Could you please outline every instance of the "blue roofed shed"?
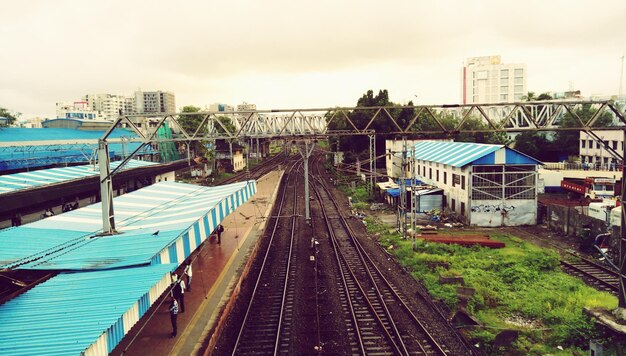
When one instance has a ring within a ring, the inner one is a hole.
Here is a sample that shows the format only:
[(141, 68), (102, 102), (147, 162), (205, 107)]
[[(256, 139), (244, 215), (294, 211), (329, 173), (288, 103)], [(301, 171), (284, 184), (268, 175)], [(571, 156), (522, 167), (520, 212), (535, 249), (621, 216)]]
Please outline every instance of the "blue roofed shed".
[(425, 183), (443, 189), (445, 195), (444, 206), (468, 224), (480, 226), (500, 226), (536, 224), (537, 214), (537, 193), (536, 184), (537, 167), (541, 162), (520, 152), (502, 145), (439, 141), (420, 141), (414, 145), (413, 150), (415, 176)]

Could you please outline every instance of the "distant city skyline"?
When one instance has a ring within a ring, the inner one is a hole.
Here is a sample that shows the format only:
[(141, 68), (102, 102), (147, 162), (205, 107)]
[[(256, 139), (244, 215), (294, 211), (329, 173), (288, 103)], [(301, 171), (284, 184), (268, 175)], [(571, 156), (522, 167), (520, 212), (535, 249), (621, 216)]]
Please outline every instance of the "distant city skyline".
[(504, 63), (525, 63), (527, 70), (527, 90), (536, 92), (580, 90), (583, 96), (619, 94), (622, 57), (626, 52), (626, 27), (623, 20), (626, 2), (618, 0), (592, 2), (544, 1), (509, 2), (419, 1), (406, 0), (384, 3), (320, 1), (304, 2), (283, 0), (222, 2), (188, 1), (183, 3), (122, 1), (86, 2), (75, 0), (8, 2), (0, 5), (3, 17), (0, 27), (1, 58), (0, 106), (23, 114), (22, 118), (55, 116), (55, 102), (73, 102), (87, 93), (120, 94), (159, 89), (175, 93), (177, 109), (189, 104), (204, 107), (217, 102), (235, 105), (245, 102), (253, 103), (260, 109), (354, 106), (358, 98), (368, 90), (388, 89), (391, 100), (402, 104), (412, 100), (416, 104), (460, 104), (461, 79), (459, 74), (466, 58), (499, 55)]

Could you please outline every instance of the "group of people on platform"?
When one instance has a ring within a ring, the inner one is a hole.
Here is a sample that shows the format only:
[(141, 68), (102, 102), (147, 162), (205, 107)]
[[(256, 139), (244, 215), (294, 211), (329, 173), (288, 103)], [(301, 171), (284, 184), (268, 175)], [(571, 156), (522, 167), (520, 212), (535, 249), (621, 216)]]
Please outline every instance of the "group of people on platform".
[[(191, 292), (192, 278), (193, 274), (191, 262), (188, 262), (185, 266), (183, 271), (180, 276), (174, 273), (171, 274), (172, 282), (172, 286), (170, 290), (170, 302), (169, 309), (172, 328), (171, 338), (177, 336), (177, 317), (179, 313), (184, 313), (185, 309), (184, 298), (185, 292)], [(219, 224), (216, 229), (217, 237), (217, 243), (221, 244), (221, 235), (224, 230), (223, 226)], [(185, 275), (186, 277), (186, 283), (185, 280)]]
[[(183, 273), (179, 276), (174, 273), (171, 275), (172, 279), (172, 286), (170, 294), (170, 304), (169, 308), (172, 327), (172, 332), (171, 337), (175, 337), (177, 334), (177, 317), (179, 313), (184, 313), (185, 311), (184, 297), (185, 291), (191, 292), (191, 285), (193, 273), (191, 263), (188, 263), (185, 267)], [(187, 283), (184, 279), (185, 275), (187, 278)]]

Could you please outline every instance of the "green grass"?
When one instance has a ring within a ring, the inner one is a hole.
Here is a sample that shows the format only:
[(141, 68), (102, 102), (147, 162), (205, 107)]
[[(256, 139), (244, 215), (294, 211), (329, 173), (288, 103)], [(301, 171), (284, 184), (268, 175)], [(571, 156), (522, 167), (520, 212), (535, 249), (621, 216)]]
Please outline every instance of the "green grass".
[[(389, 233), (389, 228), (369, 218), (368, 229), (379, 236), (379, 243), (397, 258), (412, 274), (415, 278), (421, 280), (434, 298), (442, 300), (452, 308), (457, 304), (456, 285), (439, 284), (439, 276), (459, 275), (464, 278), (465, 286), (476, 289), (468, 304), (468, 311), (484, 325), (469, 333), (473, 343), (480, 343), (488, 354), (499, 354), (504, 351), (491, 348), (496, 335), (503, 329), (520, 330), (520, 336), (514, 345), (515, 351), (527, 354), (570, 354), (576, 350), (586, 349), (589, 339), (595, 335), (594, 322), (583, 313), (583, 307), (601, 307), (613, 310), (617, 305), (617, 298), (607, 293), (596, 291), (579, 280), (560, 271), (558, 255), (553, 251), (543, 249), (513, 236), (502, 234), (491, 235), (493, 239), (505, 242), (506, 248), (494, 249), (430, 243), (417, 239), (415, 252), (411, 240), (404, 240), (396, 233)], [(507, 318), (521, 319), (530, 322), (531, 326), (518, 325), (506, 322)], [(560, 344), (565, 351), (557, 349)]]

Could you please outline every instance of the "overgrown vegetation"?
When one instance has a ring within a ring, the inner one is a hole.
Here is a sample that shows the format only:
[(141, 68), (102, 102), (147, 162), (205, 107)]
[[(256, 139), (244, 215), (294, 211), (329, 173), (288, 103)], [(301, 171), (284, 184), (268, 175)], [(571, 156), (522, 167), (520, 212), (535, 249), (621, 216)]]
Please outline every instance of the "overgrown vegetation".
[[(457, 304), (456, 285), (439, 283), (439, 276), (462, 276), (466, 287), (475, 288), (475, 293), (468, 302), (468, 311), (483, 324), (469, 333), (473, 343), (479, 343), (486, 354), (501, 354), (506, 351), (527, 354), (570, 354), (586, 349), (590, 338), (602, 338), (595, 329), (593, 321), (583, 313), (583, 307), (602, 307), (610, 310), (617, 306), (617, 299), (609, 294), (596, 291), (579, 280), (560, 271), (558, 254), (528, 243), (516, 237), (503, 234), (492, 235), (493, 239), (505, 242), (506, 248), (494, 249), (430, 243), (418, 239), (416, 252), (412, 248), (413, 241), (402, 239), (399, 234), (390, 232), (389, 227), (372, 218), (367, 218), (367, 225), (370, 232), (378, 235), (380, 244), (398, 258), (399, 262), (410, 270), (415, 278), (421, 280), (434, 298), (443, 300), (451, 309)], [(512, 346), (516, 350), (500, 350), (493, 347), (496, 335), (504, 329), (518, 330), (520, 335)]]

